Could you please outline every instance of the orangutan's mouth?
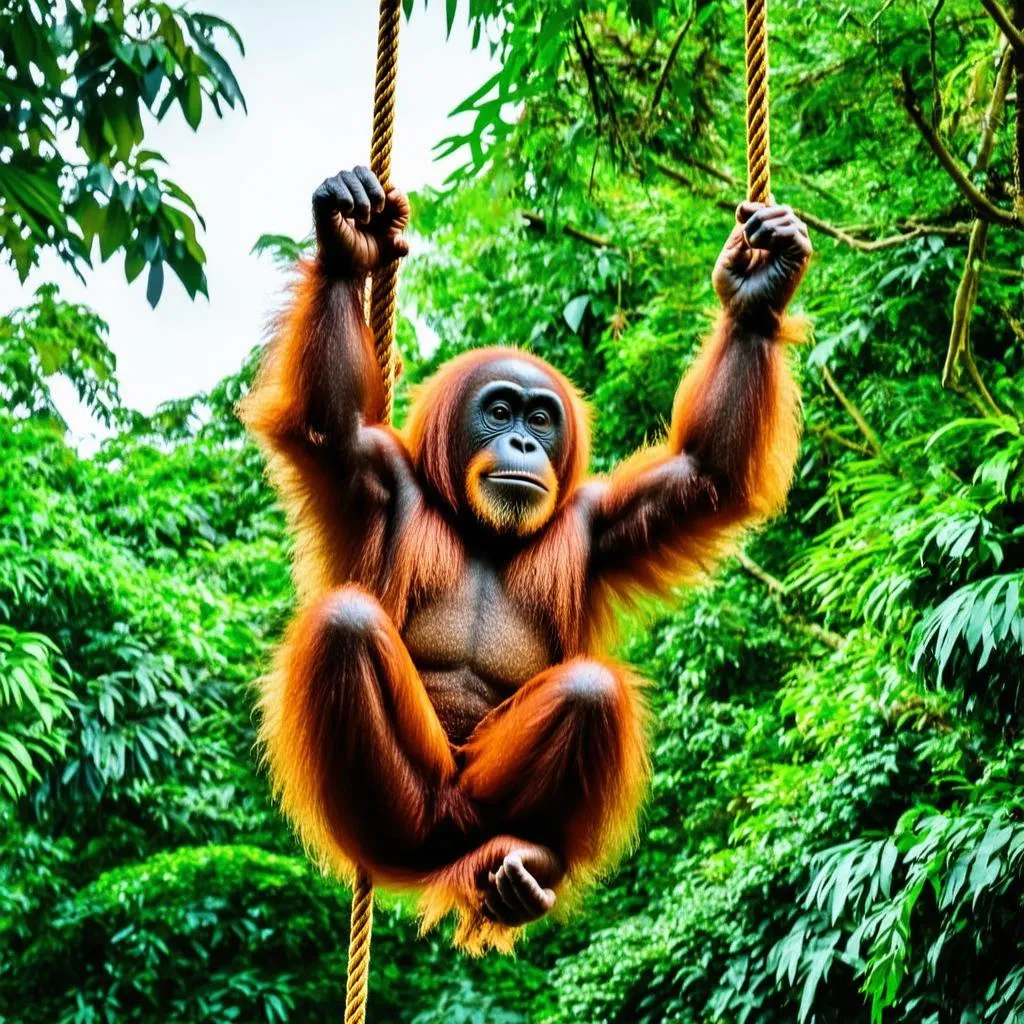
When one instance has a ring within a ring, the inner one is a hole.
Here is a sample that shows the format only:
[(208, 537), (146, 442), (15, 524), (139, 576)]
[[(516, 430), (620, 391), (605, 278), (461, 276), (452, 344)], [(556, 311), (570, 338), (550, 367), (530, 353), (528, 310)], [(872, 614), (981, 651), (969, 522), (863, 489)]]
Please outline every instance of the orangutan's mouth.
[(548, 488), (544, 481), (538, 477), (524, 472), (506, 471), (487, 473), (487, 479), (500, 483), (528, 486), (546, 493)]

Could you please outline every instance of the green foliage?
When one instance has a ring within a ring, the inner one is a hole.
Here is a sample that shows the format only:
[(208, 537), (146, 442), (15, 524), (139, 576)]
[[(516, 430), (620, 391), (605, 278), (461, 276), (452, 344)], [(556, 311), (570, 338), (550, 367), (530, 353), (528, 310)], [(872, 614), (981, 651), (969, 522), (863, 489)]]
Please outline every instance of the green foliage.
[(120, 402), (115, 375), (115, 360), (106, 343), (107, 325), (87, 307), (68, 303), (58, 299), (55, 286), (45, 285), (37, 289), (35, 302), (27, 308), (15, 311), (0, 323), (0, 397), (8, 411), (16, 417), (50, 421), (59, 430), (66, 430), (66, 424), (54, 403), (47, 381), (56, 375), (63, 375), (73, 386), (80, 400), (101, 423), (109, 427)]
[(63, 737), (59, 719), (69, 715), (68, 700), (73, 694), (60, 682), (53, 663), (58, 649), (43, 635), (20, 632), (0, 623), (0, 708), (4, 711), (0, 728), (0, 790), (13, 800), (25, 796), (29, 783), (40, 780), (39, 765), (49, 763), (63, 751)]
[(191, 297), (207, 293), (204, 253), (195, 231), (203, 222), (189, 194), (159, 171), (163, 158), (145, 145), (144, 112), (160, 121), (176, 106), (193, 129), (200, 127), (206, 103), (221, 117), (224, 106), (246, 105), (236, 79), (216, 44), (222, 33), (243, 49), (237, 33), (223, 18), (152, 0), (74, 0), (58, 5), (36, 0), (12, 0), (0, 17), (0, 54), (6, 73), (0, 77), (0, 153), (0, 237), (4, 253), (23, 281), (46, 248), (77, 270), (90, 263), (95, 241), (103, 261), (123, 251), (127, 280), (134, 281), (148, 264), (147, 297), (154, 307), (162, 292), (165, 264), (175, 272)]
[(257, 255), (269, 253), (275, 262), (284, 268), (289, 268), (297, 261), (311, 252), (313, 247), (313, 240), (312, 236), (305, 240), (296, 240), (287, 235), (275, 234), (261, 234), (253, 246), (251, 252)]
[[(469, 962), (448, 951), (443, 931), (419, 940), (400, 903), (378, 911), (370, 1016), (375, 1021), (847, 1024), (852, 1020), (1005, 1024), (1024, 1020), (1024, 773), (1021, 579), (1024, 574), (1024, 303), (1019, 231), (993, 227), (981, 270), (968, 363), (949, 390), (939, 382), (973, 209), (921, 139), (893, 85), (906, 76), (955, 160), (970, 169), (995, 79), (996, 29), (983, 8), (964, 0), (927, 5), (880, 0), (869, 9), (798, 2), (772, 6), (774, 190), (815, 217), (818, 255), (798, 300), (814, 334), (793, 356), (804, 394), (806, 431), (790, 507), (716, 581), (625, 627), (621, 654), (652, 680), (654, 783), (638, 848), (567, 924), (536, 927), (517, 958)], [(310, 871), (272, 806), (253, 754), (252, 689), (292, 602), (284, 526), (232, 411), (252, 374), (254, 359), (208, 394), (168, 403), (148, 418), (121, 407), (102, 321), (47, 291), (0, 323), (0, 787), (0, 1020), (335, 1020), (341, 1009), (347, 917), (345, 892)], [(502, 69), (465, 103), (446, 146), (465, 160), (448, 190), (414, 196), (414, 228), (432, 242), (402, 271), (406, 314), (398, 332), (410, 383), (468, 345), (521, 343), (564, 368), (593, 399), (596, 468), (603, 469), (662, 430), (679, 376), (714, 317), (709, 271), (730, 225), (743, 174), (742, 5), (666, 0), (471, 3), (445, 5), (449, 21), (463, 13)], [(115, 433), (89, 458), (68, 447), (46, 382), (61, 372)], [(979, 188), (1005, 209), (1013, 204), (1012, 93)], [(256, 247), (290, 263), (309, 243), (264, 235)]]
[[(300, 857), (275, 854), (237, 843), (229, 846), (185, 847), (103, 873), (55, 908), (51, 924), (26, 951), (18, 981), (32, 986), (38, 994), (24, 1021), (145, 1020), (166, 1016), (179, 1020), (283, 1021), (288, 1019), (323, 1020), (345, 982), (345, 892), (325, 884)], [(410, 923), (387, 911), (381, 914), (382, 951), (387, 955), (395, 928), (403, 944), (415, 940)], [(395, 1000), (411, 995), (399, 987), (374, 999), (374, 1010), (383, 1017), (396, 1011)]]

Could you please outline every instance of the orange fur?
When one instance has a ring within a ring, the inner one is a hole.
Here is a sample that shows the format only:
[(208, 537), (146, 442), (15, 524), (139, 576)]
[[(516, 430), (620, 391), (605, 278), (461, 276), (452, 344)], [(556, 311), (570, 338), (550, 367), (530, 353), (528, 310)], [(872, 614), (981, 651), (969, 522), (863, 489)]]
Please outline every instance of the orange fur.
[[(756, 427), (746, 459), (740, 511), (744, 519), (758, 521), (778, 513), (784, 506), (791, 482), (799, 446), (799, 417), (800, 397), (788, 366), (788, 353), (784, 345), (804, 341), (807, 322), (795, 317), (784, 317), (774, 341), (767, 349), (770, 364), (753, 420)], [(673, 453), (685, 450), (705, 411), (712, 389), (711, 381), (722, 360), (725, 349), (734, 342), (721, 320), (710, 341), (702, 350), (694, 366), (682, 381), (674, 400), (668, 447)]]
[[(783, 509), (798, 455), (800, 434), (800, 395), (789, 370), (789, 355), (785, 346), (803, 340), (807, 326), (802, 319), (784, 317), (776, 337), (764, 350), (765, 364), (754, 393), (745, 390), (729, 415), (746, 414), (747, 431), (735, 440), (737, 484), (730, 493), (720, 493), (715, 477), (694, 479), (685, 501), (690, 513), (676, 518), (654, 543), (644, 546), (641, 556), (611, 568), (591, 591), (587, 624), (590, 643), (606, 643), (614, 634), (617, 607), (636, 606), (647, 595), (667, 597), (674, 586), (703, 578), (738, 547), (744, 532)], [(603, 504), (611, 512), (629, 505), (637, 493), (652, 486), (652, 480), (682, 453), (691, 452), (710, 422), (711, 408), (716, 398), (716, 381), (731, 346), (747, 343), (732, 338), (722, 318), (678, 388), (666, 442), (640, 451), (619, 465), (611, 476)]]
[[(511, 948), (518, 931), (491, 923), (481, 912), (480, 884), (511, 850), (550, 843), (567, 870), (555, 887), (561, 904), (609, 864), (633, 835), (648, 772), (641, 684), (626, 669), (603, 660), (616, 605), (695, 577), (734, 545), (743, 527), (781, 509), (796, 456), (798, 399), (781, 347), (771, 346), (744, 363), (726, 326), (719, 327), (678, 389), (667, 441), (627, 460), (608, 480), (584, 481), (589, 445), (589, 412), (574, 387), (543, 361), (513, 349), (482, 349), (453, 358), (417, 391), (407, 425), (400, 434), (381, 424), (382, 395), (371, 343), (356, 295), (331, 293), (320, 263), (302, 264), (292, 299), (240, 415), (263, 446), (296, 537), (295, 573), (299, 607), (262, 689), (260, 736), (276, 793), (306, 846), (325, 867), (346, 877), (359, 862), (379, 884), (419, 890), (423, 928), (456, 911), (456, 943), (473, 952)], [(502, 529), (510, 524), (480, 490), (481, 458), (461, 465), (454, 446), (473, 375), (512, 354), (548, 372), (568, 411), (565, 442), (547, 506), (524, 529), (501, 575), (510, 600), (550, 641), (558, 661), (485, 716), (462, 750), (452, 748), (401, 637), (410, 612), (457, 587), (468, 567), (458, 521), (465, 512)], [(389, 468), (376, 476), (361, 464), (340, 473), (326, 370), (342, 366), (346, 396), (358, 403), (369, 457)], [(596, 698), (579, 680), (599, 679)], [(797, 334), (789, 321), (783, 340)]]
[[(300, 261), (291, 290), (291, 300), (273, 325), (273, 339), (266, 350), (253, 389), (239, 405), (239, 416), (267, 453), (269, 474), (285, 505), (296, 538), (294, 577), (301, 596), (311, 596), (347, 580), (363, 578), (356, 556), (362, 553), (364, 562), (378, 565), (383, 554), (383, 539), (375, 525), (353, 521), (339, 499), (338, 481), (328, 471), (323, 458), (308, 445), (310, 420), (315, 411), (310, 397), (316, 382), (324, 339), (316, 338), (327, 286), (319, 261)], [(353, 319), (351, 327), (362, 335), (357, 368), (365, 394), (366, 420), (379, 423), (383, 412), (383, 391), (368, 329)]]

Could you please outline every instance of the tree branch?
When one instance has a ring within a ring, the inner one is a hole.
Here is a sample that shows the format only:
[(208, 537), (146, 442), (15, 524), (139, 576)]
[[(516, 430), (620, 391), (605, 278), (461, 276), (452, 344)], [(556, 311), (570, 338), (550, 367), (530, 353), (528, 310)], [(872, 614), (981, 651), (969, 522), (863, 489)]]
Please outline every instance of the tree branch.
[(937, 129), (941, 123), (943, 109), (942, 98), (940, 89), (937, 62), (937, 35), (936, 26), (938, 17), (946, 0), (937, 0), (927, 20), (929, 31), (929, 61), (932, 83), (932, 113), (931, 122), (933, 127)]
[[(1015, 212), (1005, 210), (993, 203), (981, 190), (976, 187), (944, 144), (931, 124), (924, 116), (917, 96), (911, 82), (909, 70), (905, 68), (901, 72), (903, 104), (913, 122), (947, 173), (961, 193), (973, 207), (978, 217), (989, 222), (1020, 229), (1024, 227), (1024, 223)], [(987, 136), (993, 138), (995, 123), (1001, 114), (1010, 79), (1008, 54), (1005, 54), (989, 108), (990, 116), (983, 135), (983, 143)], [(979, 161), (981, 152), (986, 148), (982, 145), (979, 149)], [(975, 170), (983, 169), (976, 164)]]
[[(930, 225), (907, 222), (905, 231), (899, 234), (875, 239), (861, 239), (850, 233), (850, 230), (829, 223), (800, 208), (793, 211), (811, 227), (825, 235), (862, 252), (875, 252), (904, 244), (916, 238), (931, 235), (966, 235), (970, 229), (968, 224), (947, 225)], [(667, 177), (715, 203), (716, 206), (731, 213), (735, 211), (735, 203), (711, 189), (700, 186), (683, 172), (663, 161), (655, 161), (653, 166)], [(736, 188), (736, 181), (725, 171), (691, 160), (694, 166)]]
[[(561, 229), (562, 233), (569, 237), (573, 238), (595, 247), (602, 248), (617, 248), (609, 238), (588, 232), (569, 224), (562, 224)], [(545, 233), (549, 230), (548, 221), (542, 216), (522, 209), (519, 213), (529, 227)]]
[(1013, 23), (1009, 15), (997, 0), (981, 0), (981, 4), (998, 26), (1008, 41), (1020, 58), (1024, 59), (1024, 35)]
[(830, 224), (802, 210), (793, 209), (795, 213), (811, 227), (832, 238), (861, 252), (875, 252), (904, 244), (914, 239), (930, 233), (926, 227), (916, 227), (904, 233), (872, 240), (859, 239), (838, 226)]
[[(1001, 410), (985, 384), (974, 360), (970, 337), (971, 322), (979, 291), (990, 225), (989, 220), (979, 216), (972, 227), (965, 264), (954, 302), (950, 336), (942, 376), (942, 387), (958, 389), (960, 365), (964, 368), (988, 411), (999, 415)], [(1010, 46), (1004, 42), (998, 76), (985, 114), (975, 167), (976, 171), (985, 172), (988, 168), (994, 148), (996, 126), (1001, 117), (1014, 68), (1013, 52)]]
[[(763, 584), (780, 598), (788, 597), (789, 589), (783, 581), (772, 575), (743, 552), (739, 551), (736, 557), (743, 570)], [(783, 618), (833, 650), (839, 650), (846, 640), (840, 635), (792, 614), (783, 613)]]
[(739, 563), (746, 572), (761, 582), (774, 592), (784, 597), (788, 595), (789, 590), (784, 582), (771, 574), (743, 552), (739, 551), (736, 556)]
[(869, 448), (851, 441), (827, 427), (822, 426), (811, 428), (811, 432), (864, 456), (870, 456), (874, 454)]
[(876, 456), (881, 455), (881, 446), (877, 436), (860, 411), (841, 389), (828, 367), (823, 364), (821, 373), (827, 384), (845, 410), (856, 424), (867, 441), (872, 454)]
[[(1015, 113), (1013, 159), (1014, 209), (1018, 216), (1024, 219), (1024, 47), (1014, 46), (1015, 54)], [(1018, 31), (1018, 38), (1024, 39), (1020, 31), (1024, 26), (1024, 0), (1015, 0), (1014, 9), (1014, 24)]]
[(962, 364), (990, 410), (998, 416), (1001, 412), (982, 380), (972, 355), (970, 341), (970, 324), (980, 285), (980, 281), (990, 224), (986, 220), (979, 219), (974, 222), (963, 273), (958, 287), (954, 304), (950, 338), (942, 375), (943, 387), (950, 388), (957, 383), (958, 367)]
[(694, 167), (715, 178), (732, 188), (739, 187), (739, 184), (733, 176), (728, 170), (719, 168), (698, 159), (689, 155), (679, 155), (678, 159), (690, 166)]

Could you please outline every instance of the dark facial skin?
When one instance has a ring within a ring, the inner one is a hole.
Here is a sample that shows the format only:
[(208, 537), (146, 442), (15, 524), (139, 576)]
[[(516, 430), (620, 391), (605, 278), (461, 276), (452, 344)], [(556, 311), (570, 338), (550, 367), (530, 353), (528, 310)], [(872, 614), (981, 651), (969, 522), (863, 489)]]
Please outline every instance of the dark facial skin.
[(554, 470), (562, 455), (567, 411), (549, 376), (529, 362), (514, 357), (486, 365), (478, 373), (465, 406), (462, 425), (466, 446), (466, 466), (479, 452), (487, 452), (494, 464), (480, 479), (481, 494), (487, 502), (511, 510), (514, 516), (527, 516), (550, 500), (555, 481)]

